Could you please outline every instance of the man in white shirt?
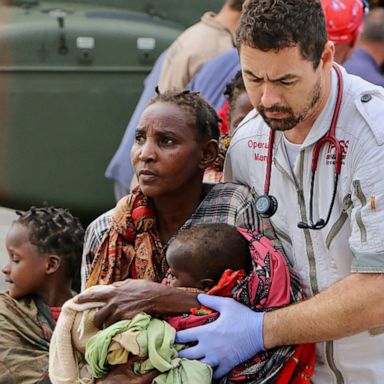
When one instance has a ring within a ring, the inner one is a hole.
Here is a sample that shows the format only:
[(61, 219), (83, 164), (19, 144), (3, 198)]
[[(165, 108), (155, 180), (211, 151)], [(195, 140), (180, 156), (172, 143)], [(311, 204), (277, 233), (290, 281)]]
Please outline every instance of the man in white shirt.
[[(253, 312), (230, 299), (199, 296), (200, 303), (220, 311), (219, 320), (208, 325), (179, 332), (178, 342), (198, 341), (197, 345), (182, 352), (182, 357), (199, 359), (215, 367), (215, 378), (221, 377), (233, 367), (263, 350), (282, 345), (317, 342), (317, 360), (313, 383), (381, 383), (384, 376), (384, 320), (384, 130), (384, 93), (382, 89), (348, 74), (340, 67), (333, 68), (334, 46), (328, 40), (320, 2), (315, 0), (248, 0), (244, 7), (238, 30), (237, 41), (244, 80), (248, 94), (255, 108), (239, 126), (227, 155), (224, 179), (251, 185), (259, 196), (273, 196), (277, 202), (277, 211), (270, 219), (292, 265), (299, 274), (308, 300), (296, 305), (265, 313)], [(317, 166), (312, 165), (315, 145), (329, 130), (334, 119), (336, 141), (327, 141), (319, 150)], [(341, 171), (336, 178), (336, 146), (340, 157)], [(267, 170), (269, 148), (273, 148), (270, 174)], [(265, 182), (270, 175), (270, 188)], [(269, 142), (273, 131), (275, 140)], [(311, 172), (316, 169), (314, 180)]]

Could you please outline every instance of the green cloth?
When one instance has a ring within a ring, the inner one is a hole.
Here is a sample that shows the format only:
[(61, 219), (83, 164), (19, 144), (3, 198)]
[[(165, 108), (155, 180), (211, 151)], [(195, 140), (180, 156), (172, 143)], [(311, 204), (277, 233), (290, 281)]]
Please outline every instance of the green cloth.
[[(150, 315), (140, 314), (132, 320), (123, 320), (116, 323), (99, 332), (88, 340), (85, 352), (85, 359), (90, 366), (94, 375), (94, 377), (99, 378), (103, 377), (109, 370), (108, 361), (108, 354), (113, 337), (124, 332), (130, 332), (135, 339), (139, 333), (147, 328), (151, 319)], [(148, 353), (140, 354), (140, 356), (144, 356)], [(134, 353), (133, 349), (128, 351), (129, 352)]]
[[(119, 343), (121, 347), (128, 351), (125, 361), (126, 362), (130, 353), (148, 358), (143, 361), (135, 362), (133, 371), (137, 374), (143, 374), (151, 370), (155, 369), (162, 373), (152, 382), (158, 384), (210, 384), (212, 379), (212, 371), (210, 367), (198, 361), (177, 358), (180, 347), (174, 344), (175, 330), (165, 321), (153, 318), (146, 314), (140, 313), (131, 320), (120, 321), (99, 332), (89, 340), (86, 347), (85, 358), (90, 366), (95, 377), (100, 378), (109, 371), (109, 364), (115, 364), (107, 355), (112, 354), (118, 355), (116, 351), (116, 345), (112, 346), (113, 343)], [(118, 363), (122, 362), (120, 357)]]
[(6, 293), (0, 293), (0, 384), (33, 384), (48, 378), (48, 366), (49, 344), (53, 329), (53, 324), (49, 309), (39, 298), (35, 297), (29, 296), (16, 300)]

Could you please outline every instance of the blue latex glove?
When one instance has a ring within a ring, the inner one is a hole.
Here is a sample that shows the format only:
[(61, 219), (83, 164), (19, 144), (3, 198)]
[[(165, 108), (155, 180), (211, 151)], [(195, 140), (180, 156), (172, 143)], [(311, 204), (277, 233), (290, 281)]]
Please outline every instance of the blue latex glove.
[(177, 343), (184, 343), (197, 342), (197, 345), (184, 350), (179, 353), (179, 357), (198, 360), (215, 368), (213, 379), (219, 379), (236, 366), (251, 358), (261, 351), (265, 350), (263, 339), (263, 322), (264, 312), (256, 312), (230, 298), (225, 298), (201, 294), (197, 296), (200, 303), (221, 313), (217, 320), (209, 324), (177, 332), (176, 339)]

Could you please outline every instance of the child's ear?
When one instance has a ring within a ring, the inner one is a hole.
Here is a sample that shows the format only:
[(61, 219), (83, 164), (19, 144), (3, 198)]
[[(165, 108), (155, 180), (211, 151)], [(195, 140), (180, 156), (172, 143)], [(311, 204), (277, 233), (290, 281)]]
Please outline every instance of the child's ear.
[(211, 279), (207, 279), (209, 278), (200, 280), (199, 284), (202, 290), (204, 290), (204, 292), (207, 292), (215, 286), (215, 282)]
[(211, 139), (205, 143), (203, 148), (202, 151), (202, 155), (199, 166), (203, 170), (213, 165), (213, 164), (217, 157), (219, 152), (217, 140)]
[(56, 272), (59, 268), (61, 264), (61, 260), (59, 256), (55, 255), (48, 255), (46, 271), (47, 274), (52, 274)]

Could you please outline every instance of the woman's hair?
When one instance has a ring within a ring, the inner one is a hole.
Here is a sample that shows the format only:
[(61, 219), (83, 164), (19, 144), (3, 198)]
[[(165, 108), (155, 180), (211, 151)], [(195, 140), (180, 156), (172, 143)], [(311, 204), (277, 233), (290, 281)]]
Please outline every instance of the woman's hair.
[(148, 106), (157, 102), (172, 103), (184, 109), (190, 114), (193, 119), (191, 122), (197, 131), (197, 135), (199, 140), (208, 139), (213, 139), (218, 140), (220, 135), (219, 127), (219, 123), (221, 120), (218, 116), (215, 110), (206, 100), (202, 98), (198, 92), (192, 92), (188, 90), (181, 91), (179, 90), (170, 90), (160, 94), (159, 88), (156, 86), (156, 96), (149, 101)]
[(74, 282), (78, 280), (80, 276), (80, 269), (82, 249), (83, 248), (84, 230), (79, 219), (75, 217), (66, 209), (46, 205), (42, 207), (31, 207), (27, 212), (16, 212), (19, 216), (14, 223), (22, 225), (29, 229), (29, 242), (34, 245), (40, 254), (53, 254), (60, 257), (65, 267), (67, 275)]
[(224, 94), (227, 98), (228, 102), (228, 110), (230, 116), (234, 106), (234, 102), (235, 102), (239, 95), (246, 91), (241, 71), (238, 71), (232, 80), (227, 84), (225, 89)]
[(327, 34), (324, 15), (320, 0), (247, 0), (244, 5), (237, 31), (237, 45), (239, 49), (244, 45), (264, 51), (279, 50), (297, 45), (303, 58), (312, 62), (314, 69), (318, 67), (324, 47), (327, 41)]

